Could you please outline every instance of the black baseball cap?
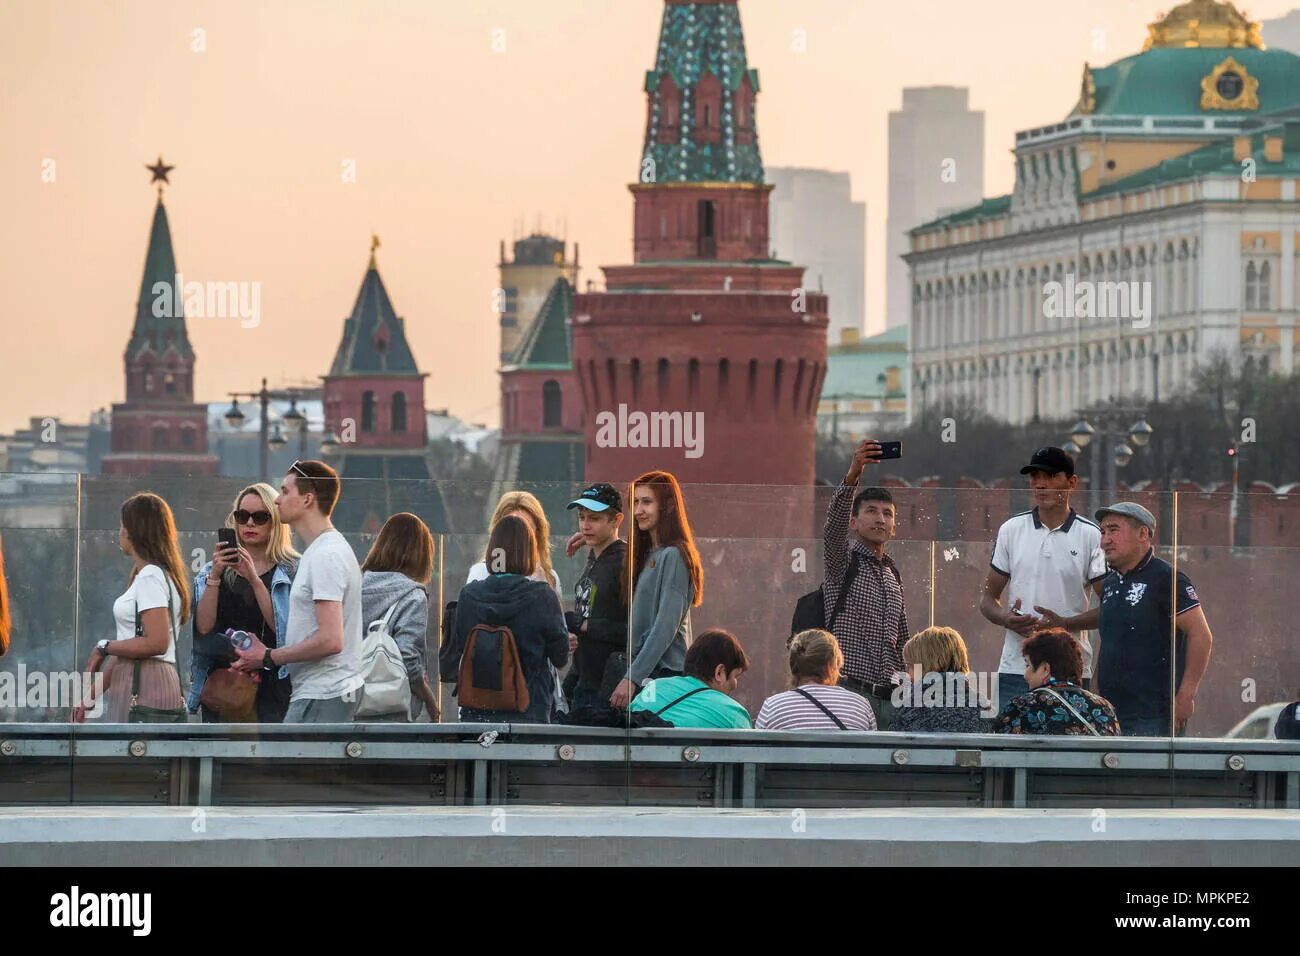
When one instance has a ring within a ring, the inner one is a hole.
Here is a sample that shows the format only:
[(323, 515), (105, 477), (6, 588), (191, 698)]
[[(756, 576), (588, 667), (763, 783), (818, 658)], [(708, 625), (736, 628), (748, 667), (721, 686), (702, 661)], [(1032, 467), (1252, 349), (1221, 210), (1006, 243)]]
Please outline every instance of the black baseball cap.
[(585, 489), (578, 498), (568, 504), (567, 509), (571, 510), (576, 507), (581, 507), (593, 512), (603, 512), (611, 509), (616, 512), (623, 513), (621, 497), (616, 488), (608, 483), (597, 483)]
[(1030, 463), (1019, 471), (1022, 475), (1031, 473), (1035, 471), (1043, 471), (1049, 474), (1065, 473), (1067, 477), (1075, 474), (1074, 458), (1062, 449), (1054, 446), (1045, 446), (1037, 450), (1031, 458)]

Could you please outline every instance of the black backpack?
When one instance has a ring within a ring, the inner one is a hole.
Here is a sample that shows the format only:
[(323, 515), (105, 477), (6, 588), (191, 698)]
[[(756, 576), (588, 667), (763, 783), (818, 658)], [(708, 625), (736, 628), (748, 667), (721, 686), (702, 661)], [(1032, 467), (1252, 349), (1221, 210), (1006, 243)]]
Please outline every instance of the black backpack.
[(851, 553), (848, 568), (829, 621), (825, 617), (824, 583), (814, 591), (799, 597), (792, 618), (791, 631), (786, 643), (788, 647), (795, 635), (805, 630), (818, 629), (833, 631), (834, 624), (843, 610), (848, 594), (860, 567), (860, 557), (855, 553)]
[[(844, 581), (828, 622), (824, 613), (824, 584), (814, 591), (799, 598), (792, 618), (791, 631), (786, 643), (788, 647), (794, 636), (804, 630), (813, 629), (822, 629), (832, 632), (835, 624), (843, 610), (850, 589), (860, 569), (861, 560), (858, 554), (851, 552), (849, 564)], [(888, 564), (889, 569), (901, 587), (901, 578), (897, 569), (893, 564)]]

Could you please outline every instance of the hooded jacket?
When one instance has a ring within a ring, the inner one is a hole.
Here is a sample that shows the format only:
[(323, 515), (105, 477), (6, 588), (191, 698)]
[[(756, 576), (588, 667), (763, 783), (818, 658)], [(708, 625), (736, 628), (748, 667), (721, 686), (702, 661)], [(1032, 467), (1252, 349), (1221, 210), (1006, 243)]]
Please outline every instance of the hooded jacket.
[(464, 721), (512, 723), (550, 723), (554, 701), (555, 680), (547, 662), (561, 668), (568, 659), (568, 631), (555, 591), (544, 583), (513, 574), (494, 574), (486, 579), (469, 583), (460, 592), (456, 612), (457, 655), (462, 655), (470, 632), (477, 623), (509, 627), (514, 636), (530, 698), (529, 707), (525, 713), (460, 708), (460, 719)]
[(402, 573), (395, 571), (364, 571), (362, 575), (362, 610), (363, 630), (375, 621), (381, 620), (391, 607), (395, 610), (389, 621), (389, 631), (401, 653), (412, 691), (410, 718), (418, 717), (423, 708), (423, 702), (415, 693), (425, 675), (427, 647), (426, 637), (429, 609), (428, 593), (423, 585)]

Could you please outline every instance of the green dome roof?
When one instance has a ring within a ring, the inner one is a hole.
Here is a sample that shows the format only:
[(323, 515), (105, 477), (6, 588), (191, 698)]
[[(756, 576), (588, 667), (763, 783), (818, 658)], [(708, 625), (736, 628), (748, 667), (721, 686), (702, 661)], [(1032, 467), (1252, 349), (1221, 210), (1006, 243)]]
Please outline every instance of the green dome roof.
[[(1300, 106), (1300, 56), (1282, 49), (1228, 48), (1177, 48), (1157, 47), (1090, 71), (1095, 89), (1094, 109), (1084, 110), (1082, 100), (1072, 114), (1147, 116), (1262, 115)], [(1202, 107), (1202, 80), (1230, 57), (1244, 68), (1246, 76), (1258, 81), (1259, 109), (1206, 109)]]

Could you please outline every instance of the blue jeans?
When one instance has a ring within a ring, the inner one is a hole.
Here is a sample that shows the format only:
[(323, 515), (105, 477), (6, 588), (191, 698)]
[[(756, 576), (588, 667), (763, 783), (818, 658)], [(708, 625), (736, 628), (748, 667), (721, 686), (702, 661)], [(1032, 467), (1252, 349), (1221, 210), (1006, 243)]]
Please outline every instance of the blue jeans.
[(997, 685), (998, 699), (996, 704), (1000, 713), (1013, 698), (1029, 692), (1028, 684), (1022, 674), (1012, 674), (999, 672)]

